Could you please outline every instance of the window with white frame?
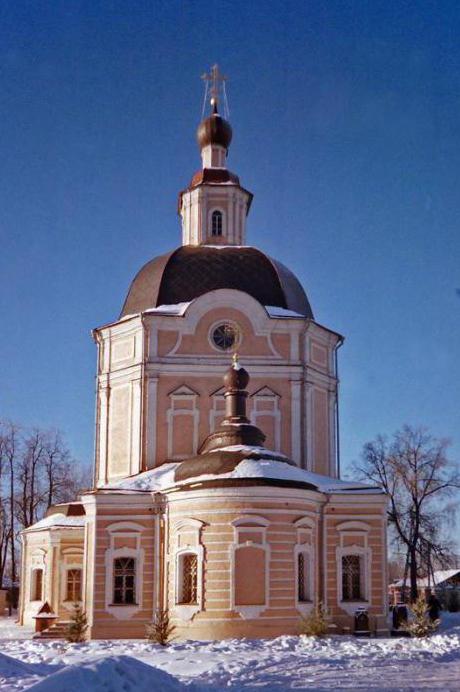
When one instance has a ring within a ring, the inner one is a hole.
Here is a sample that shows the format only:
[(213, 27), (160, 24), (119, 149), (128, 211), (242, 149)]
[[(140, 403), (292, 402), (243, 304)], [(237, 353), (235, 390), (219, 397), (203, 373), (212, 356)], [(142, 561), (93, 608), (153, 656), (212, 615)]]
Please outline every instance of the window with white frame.
[(81, 600), (82, 592), (82, 569), (68, 569), (66, 576), (66, 595), (65, 600), (68, 601), (77, 602)]
[(368, 607), (371, 603), (371, 563), (372, 553), (369, 543), (368, 535), (371, 528), (365, 521), (346, 521), (336, 526), (339, 533), (339, 539), (340, 543), (336, 550), (337, 561), (338, 601), (339, 606), (351, 615), (359, 605)]
[(136, 603), (135, 596), (136, 562), (134, 558), (128, 557), (119, 557), (114, 560), (113, 575), (113, 603), (116, 605), (132, 605)]
[(203, 597), (203, 567), (204, 549), (201, 543), (201, 530), (204, 522), (193, 518), (183, 518), (173, 524), (173, 538), (175, 557), (174, 582), (174, 614), (183, 620), (189, 620), (202, 609)]
[(217, 210), (212, 212), (211, 219), (211, 236), (222, 236), (223, 228), (223, 215), (221, 211)]
[(32, 570), (31, 579), (31, 600), (35, 601), (39, 601), (43, 600), (43, 568), (37, 568)]
[(308, 614), (312, 608), (314, 579), (313, 568), (314, 562), (313, 558), (314, 540), (314, 530), (315, 524), (313, 519), (309, 517), (304, 517), (294, 522), (296, 533), (296, 543), (294, 547), (295, 567), (295, 584), (296, 608), (304, 615)]
[(143, 586), (145, 553), (142, 536), (145, 526), (132, 521), (121, 521), (108, 525), (107, 530), (109, 537), (109, 546), (105, 553), (105, 610), (118, 619), (123, 620), (133, 617), (143, 606)]

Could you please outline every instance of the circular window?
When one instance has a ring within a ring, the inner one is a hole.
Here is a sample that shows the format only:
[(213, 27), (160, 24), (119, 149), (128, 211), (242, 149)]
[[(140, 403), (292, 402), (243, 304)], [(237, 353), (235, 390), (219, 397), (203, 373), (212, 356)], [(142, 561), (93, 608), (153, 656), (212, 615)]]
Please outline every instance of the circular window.
[(228, 323), (224, 323), (215, 327), (212, 332), (211, 336), (213, 344), (220, 350), (229, 350), (237, 344), (238, 340), (238, 330), (236, 326)]

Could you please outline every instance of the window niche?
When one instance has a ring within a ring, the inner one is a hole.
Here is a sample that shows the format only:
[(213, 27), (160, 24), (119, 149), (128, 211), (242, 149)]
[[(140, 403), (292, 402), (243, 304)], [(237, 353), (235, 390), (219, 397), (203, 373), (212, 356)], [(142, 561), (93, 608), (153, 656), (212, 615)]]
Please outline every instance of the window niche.
[(266, 435), (266, 447), (274, 451), (281, 452), (281, 412), (279, 407), (280, 395), (273, 391), (270, 387), (264, 386), (253, 394), (250, 399), (252, 406), (250, 417), (252, 423), (262, 429)]
[(82, 603), (83, 597), (83, 563), (84, 553), (83, 549), (76, 546), (70, 546), (62, 549), (59, 558), (60, 568), (59, 585), (60, 593), (60, 603), (62, 607), (70, 612), (73, 612), (74, 603)]
[(339, 545), (336, 550), (338, 605), (344, 610), (351, 615), (360, 607), (368, 608), (371, 604), (371, 575), (370, 570), (372, 551), (368, 544), (368, 535), (371, 527), (363, 521), (348, 521), (340, 524), (336, 527), (339, 533)]
[(221, 237), (223, 234), (223, 215), (222, 211), (218, 210), (214, 210), (211, 214), (211, 236), (216, 237)]
[(230, 547), (231, 553), (231, 609), (238, 613), (245, 619), (257, 618), (261, 613), (269, 607), (269, 571), (270, 549), (266, 539), (266, 535), (269, 521), (261, 516), (250, 515), (241, 517), (232, 522), (234, 534), (234, 540)]
[(65, 600), (74, 603), (82, 601), (82, 570), (79, 568), (71, 568), (66, 570), (66, 589)]
[(143, 575), (144, 555), (145, 551), (142, 547), (142, 533), (145, 527), (137, 523), (128, 521), (123, 521), (109, 525), (107, 529), (109, 536), (109, 547), (106, 551), (105, 556), (106, 581), (105, 586), (105, 610), (121, 620), (130, 618), (142, 609), (143, 597), (143, 587), (142, 583)]
[(203, 522), (192, 518), (185, 518), (174, 524), (173, 535), (175, 559), (174, 582), (174, 614), (184, 621), (190, 620), (203, 608), (203, 566), (204, 550), (200, 541)]
[(168, 459), (175, 460), (181, 460), (189, 456), (197, 454), (198, 443), (199, 419), (200, 415), (197, 401), (199, 394), (184, 384), (169, 394), (170, 406), (166, 412), (167, 434), (167, 451)]
[(34, 568), (31, 573), (31, 601), (43, 601), (43, 576), (44, 572), (43, 568)]
[(296, 609), (304, 616), (308, 614), (312, 609), (314, 600), (314, 585), (315, 581), (314, 576), (315, 563), (314, 558), (314, 532), (315, 524), (312, 518), (304, 517), (294, 523), (296, 534), (296, 543), (294, 547), (295, 573), (295, 601)]
[(45, 577), (46, 551), (41, 548), (35, 548), (31, 557), (29, 577), (30, 601), (45, 601)]

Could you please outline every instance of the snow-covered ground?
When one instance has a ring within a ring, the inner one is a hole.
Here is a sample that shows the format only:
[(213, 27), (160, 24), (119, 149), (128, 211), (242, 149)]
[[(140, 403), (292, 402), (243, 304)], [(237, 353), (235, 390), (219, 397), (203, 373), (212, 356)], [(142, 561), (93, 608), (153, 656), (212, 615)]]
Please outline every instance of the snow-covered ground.
[(265, 692), (291, 690), (413, 690), (460, 690), (460, 614), (444, 614), (440, 632), (426, 639), (358, 639), (352, 636), (337, 636), (321, 639), (286, 636), (271, 640), (238, 640), (174, 643), (166, 649), (141, 640), (94, 641), (73, 646), (62, 641), (38, 641), (30, 639), (30, 631), (18, 627), (9, 618), (0, 618), (0, 689), (4, 692), (29, 689), (38, 692), (70, 692), (82, 690), (86, 692), (204, 692), (219, 690)]

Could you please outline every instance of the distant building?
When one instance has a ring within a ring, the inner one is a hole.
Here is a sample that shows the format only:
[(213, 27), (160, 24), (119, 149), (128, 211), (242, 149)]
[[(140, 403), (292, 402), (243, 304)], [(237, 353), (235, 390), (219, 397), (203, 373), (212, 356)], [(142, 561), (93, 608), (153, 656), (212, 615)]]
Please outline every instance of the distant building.
[[(440, 570), (434, 571), (432, 575), (428, 577), (419, 578), (417, 581), (417, 587), (419, 595), (426, 595), (431, 591), (441, 594), (446, 591), (457, 589), (460, 593), (460, 569), (451, 569), (449, 570)], [(404, 601), (408, 596), (410, 589), (410, 584), (408, 578), (404, 583), (404, 579), (399, 579), (389, 585), (389, 593), (391, 603), (396, 603)]]
[[(197, 128), (203, 166), (179, 196), (179, 211), (182, 221), (182, 246), (145, 264), (132, 283), (119, 318), (93, 331), (98, 350), (94, 487), (74, 503), (52, 507), (45, 519), (23, 531), (23, 578), (20, 609), (20, 623), (30, 624), (46, 600), (61, 620), (68, 620), (75, 600), (81, 603), (88, 617), (91, 638), (141, 637), (157, 610), (167, 607), (182, 638), (264, 637), (298, 632), (299, 619), (323, 601), (337, 626), (351, 627), (356, 608), (367, 608), (374, 632), (387, 630), (386, 497), (380, 488), (340, 480), (337, 458), (337, 389), (336, 352), (343, 337), (316, 321), (305, 292), (296, 277), (278, 261), (246, 243), (246, 220), (253, 198), (226, 163), (233, 130), (217, 109), (217, 73), (213, 71), (212, 112)], [(248, 372), (233, 357), (237, 350)]]

